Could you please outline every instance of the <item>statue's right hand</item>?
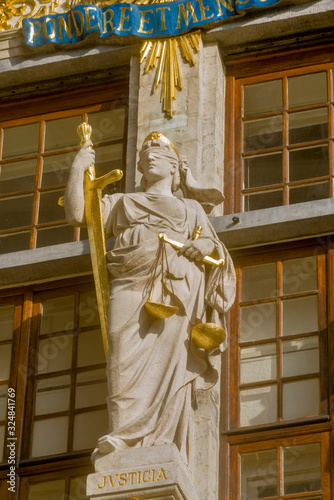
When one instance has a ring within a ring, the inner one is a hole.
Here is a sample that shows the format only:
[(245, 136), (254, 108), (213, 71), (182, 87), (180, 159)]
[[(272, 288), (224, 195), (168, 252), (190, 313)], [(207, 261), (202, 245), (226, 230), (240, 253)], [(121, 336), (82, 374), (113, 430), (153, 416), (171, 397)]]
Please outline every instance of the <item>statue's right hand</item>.
[(91, 141), (87, 141), (81, 148), (76, 155), (75, 159), (74, 160), (72, 168), (79, 170), (83, 172), (87, 170), (90, 166), (91, 165), (95, 163), (95, 152), (92, 148), (92, 144)]

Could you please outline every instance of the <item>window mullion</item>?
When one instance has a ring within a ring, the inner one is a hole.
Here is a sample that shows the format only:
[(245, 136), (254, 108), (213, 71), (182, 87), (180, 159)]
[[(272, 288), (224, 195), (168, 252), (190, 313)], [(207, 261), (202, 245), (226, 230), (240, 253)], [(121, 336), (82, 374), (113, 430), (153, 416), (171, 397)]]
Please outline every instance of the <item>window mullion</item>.
[(286, 76), (283, 79), (283, 205), (289, 205), (289, 193), (287, 184), (289, 180), (289, 159), (288, 157), (289, 153), (287, 148), (288, 144), (289, 133), (288, 112), (288, 91), (287, 84), (288, 80)]

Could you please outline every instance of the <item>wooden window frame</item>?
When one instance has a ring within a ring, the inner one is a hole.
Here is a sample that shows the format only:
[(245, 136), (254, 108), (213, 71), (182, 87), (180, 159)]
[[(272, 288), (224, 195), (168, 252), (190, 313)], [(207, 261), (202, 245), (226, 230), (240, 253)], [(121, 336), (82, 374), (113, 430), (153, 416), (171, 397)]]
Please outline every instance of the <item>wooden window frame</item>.
[[(312, 48), (307, 47), (296, 50), (274, 51), (270, 54), (261, 54), (245, 56), (230, 56), (225, 60), (226, 68), (226, 73), (225, 138), (225, 154), (224, 158), (225, 170), (224, 178), (225, 192), (225, 199), (224, 206), (225, 214), (239, 213), (243, 211), (242, 188), (242, 124), (243, 118), (242, 85), (247, 84), (257, 83), (296, 76), (328, 70), (328, 81), (329, 101), (320, 105), (315, 105), (316, 108), (327, 106), (329, 110), (328, 125), (329, 123), (328, 138), (320, 141), (315, 141), (309, 144), (315, 145), (329, 143), (329, 162), (330, 172), (326, 179), (324, 177), (293, 183), (305, 185), (316, 180), (329, 180), (330, 197), (334, 197), (334, 141), (333, 108), (334, 104), (333, 85), (334, 57), (334, 44)], [(300, 148), (306, 144), (287, 145), (288, 130), (286, 118), (283, 129), (283, 147), (278, 149), (284, 150)], [(285, 158), (283, 173), (284, 205), (288, 205), (288, 195), (287, 162)], [(283, 108), (282, 112), (286, 117), (291, 110), (287, 108), (287, 96), (285, 91), (283, 98)], [(266, 189), (270, 190), (278, 186), (274, 185)], [(268, 153), (272, 150), (268, 149), (264, 151)], [(268, 113), (270, 117), (273, 113)]]

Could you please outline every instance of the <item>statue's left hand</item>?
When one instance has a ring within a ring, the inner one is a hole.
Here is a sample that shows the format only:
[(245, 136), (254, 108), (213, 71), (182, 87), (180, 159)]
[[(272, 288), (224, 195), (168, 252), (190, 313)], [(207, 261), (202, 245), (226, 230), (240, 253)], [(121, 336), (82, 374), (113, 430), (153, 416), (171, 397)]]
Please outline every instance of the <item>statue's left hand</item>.
[(215, 247), (214, 243), (211, 239), (207, 238), (201, 238), (197, 240), (188, 240), (184, 245), (178, 252), (179, 255), (183, 255), (189, 258), (193, 259), (197, 261), (201, 261), (206, 255), (210, 255), (213, 251)]

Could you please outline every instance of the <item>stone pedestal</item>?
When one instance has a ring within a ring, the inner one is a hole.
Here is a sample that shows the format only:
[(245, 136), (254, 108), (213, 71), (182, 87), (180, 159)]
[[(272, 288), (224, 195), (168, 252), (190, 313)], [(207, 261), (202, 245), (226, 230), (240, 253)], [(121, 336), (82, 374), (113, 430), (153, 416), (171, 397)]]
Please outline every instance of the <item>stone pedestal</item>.
[(143, 448), (135, 448), (123, 451), (119, 451), (105, 455), (95, 455), (95, 473), (88, 476), (87, 481), (87, 496), (92, 500), (195, 500), (199, 500), (195, 487), (195, 482), (188, 467), (184, 464), (176, 445), (155, 446)]

